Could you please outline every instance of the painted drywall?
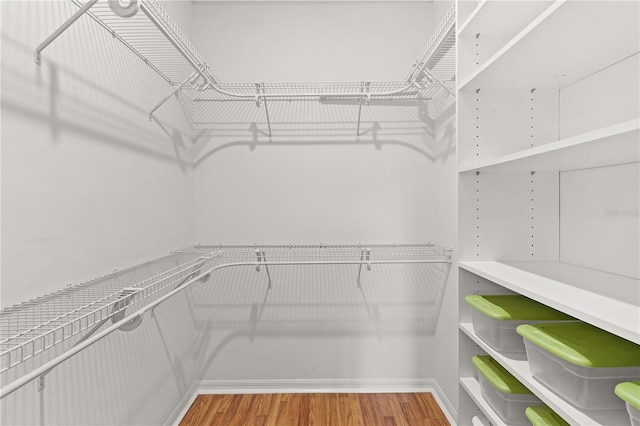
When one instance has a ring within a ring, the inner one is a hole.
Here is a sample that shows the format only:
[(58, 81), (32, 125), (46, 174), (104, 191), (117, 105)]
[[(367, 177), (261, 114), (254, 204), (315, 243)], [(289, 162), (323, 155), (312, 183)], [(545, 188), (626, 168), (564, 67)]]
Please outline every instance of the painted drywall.
[[(431, 198), (440, 208), (433, 210), (430, 222), (436, 224), (431, 231), (434, 240), (453, 249), (453, 265), (450, 271), (441, 306), (439, 319), (435, 332), (435, 337), (437, 344), (435, 348), (435, 372), (434, 377), (456, 412), (459, 406), (458, 395), (458, 366), (456, 362), (452, 362), (453, 355), (458, 353), (458, 321), (457, 317), (458, 309), (458, 268), (456, 267), (458, 258), (457, 233), (458, 232), (457, 221), (458, 212), (457, 197), (451, 195), (457, 193), (457, 163), (455, 154), (434, 163), (429, 169), (431, 174), (429, 181), (438, 182), (432, 188)], [(435, 125), (437, 140), (446, 145), (456, 146), (456, 105), (454, 100), (450, 99), (442, 114), (438, 118)]]
[(560, 261), (592, 268), (637, 279), (640, 278), (640, 241), (639, 200), (640, 164), (636, 162), (626, 164), (564, 172), (560, 174)]
[[(145, 116), (150, 108), (172, 90), (154, 72), (92, 21), (83, 17), (44, 51), (41, 67), (33, 62), (33, 49), (77, 8), (70, 2), (44, 1), (40, 2), (2, 1), (1, 7), (2, 111), (2, 237), (2, 307), (8, 306), (135, 264), (167, 254), (173, 249), (193, 245), (193, 175), (184, 120), (176, 104), (171, 102), (157, 114), (174, 138), (170, 138)], [(183, 296), (157, 309), (155, 320), (147, 317), (140, 329), (130, 333), (117, 332), (49, 373), (44, 391), (38, 394), (33, 383), (2, 400), (2, 424), (155, 424), (163, 422), (194, 380), (195, 364), (190, 356), (195, 342), (193, 323)], [(3, 385), (34, 365), (30, 362), (1, 376)], [(174, 11), (191, 4), (171, 5)], [(180, 14), (189, 18), (188, 9)]]
[[(3, 2), (2, 72), (2, 187), (3, 209), (2, 234), (2, 306), (11, 305), (108, 272), (166, 254), (173, 249), (190, 245), (193, 241), (193, 198), (191, 161), (184, 145), (191, 143), (180, 132), (185, 126), (176, 105), (169, 104), (159, 114), (175, 137), (173, 141), (154, 123), (146, 119), (146, 112), (171, 90), (166, 83), (89, 19), (80, 20), (44, 51), (42, 66), (33, 63), (33, 49), (76, 8), (66, 2)], [(22, 25), (37, 21), (39, 25)]]
[(304, 82), (327, 81), (397, 81), (403, 79), (443, 16), (449, 2), (422, 3), (416, 2), (303, 2), (241, 2), (230, 1), (226, 2), (193, 2), (192, 41), (198, 50), (207, 58), (216, 74), (225, 82)]
[[(268, 102), (273, 137), (269, 138), (264, 108), (248, 103), (196, 105), (197, 120), (209, 127), (202, 134), (195, 168), (196, 242), (204, 244), (433, 243), (451, 246), (456, 242), (454, 105), (437, 100), (400, 106), (373, 105), (362, 108), (360, 135), (356, 136), (358, 104), (323, 105), (313, 102)], [(446, 361), (456, 349), (455, 314), (441, 312), (444, 305), (455, 310), (456, 302), (450, 271), (424, 269), (409, 274), (405, 268), (372, 268), (360, 290), (356, 286), (357, 267), (329, 267), (321, 268), (275, 268), (272, 289), (267, 289), (264, 275), (250, 268), (216, 274), (210, 286), (196, 290), (200, 306), (193, 314), (208, 356), (199, 361), (203, 380), (352, 379), (390, 379), (435, 378), (446, 381), (447, 398), (456, 401), (456, 363)], [(271, 81), (275, 82), (401, 80), (447, 10), (445, 4), (336, 2), (330, 3), (195, 3), (193, 7), (193, 42), (205, 57), (216, 58), (214, 70), (223, 81)], [(445, 114), (447, 118), (437, 122), (438, 114)]]

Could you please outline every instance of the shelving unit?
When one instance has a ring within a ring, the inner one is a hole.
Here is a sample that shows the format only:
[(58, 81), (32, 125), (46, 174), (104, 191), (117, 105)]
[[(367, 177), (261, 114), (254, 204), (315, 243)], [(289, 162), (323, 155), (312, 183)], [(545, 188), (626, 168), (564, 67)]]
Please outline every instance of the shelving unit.
[[(467, 81), (472, 73), (476, 72), (486, 61), (494, 55), (516, 36), (533, 18), (541, 13), (552, 4), (552, 0), (517, 2), (485, 0), (480, 1), (468, 17), (459, 16), (464, 21), (459, 25), (458, 38), (462, 47), (459, 56), (460, 82)], [(501, 25), (494, 25), (497, 20)]]
[(619, 335), (640, 345), (640, 321), (638, 321), (638, 308), (640, 304), (640, 280), (561, 262), (528, 262), (464, 261), (458, 265), (463, 269), (513, 291), (524, 295), (612, 333)]
[[(532, 391), (546, 404), (564, 418), (577, 425), (590, 425), (594, 424), (609, 425), (624, 425), (629, 420), (625, 410), (604, 410), (588, 411), (579, 409), (566, 401), (560, 398), (553, 392), (535, 380), (531, 374), (526, 360), (512, 359), (494, 350), (475, 334), (472, 323), (461, 323), (460, 328), (462, 332), (476, 343), (485, 352), (501, 363), (507, 370)], [(492, 418), (494, 423), (500, 423), (499, 418), (495, 419), (495, 414), (490, 407), (485, 407), (488, 417)], [(477, 378), (462, 378), (461, 381), (473, 381), (477, 382)], [(471, 385), (470, 390), (475, 393), (480, 390)]]
[(518, 172), (534, 170), (538, 172), (557, 172), (596, 167), (600, 167), (637, 161), (640, 157), (640, 119), (635, 119), (616, 124), (521, 151), (482, 161), (459, 165), (459, 173), (480, 171), (499, 172)]
[[(430, 244), (320, 245), (254, 245), (232, 246), (225, 245), (199, 246), (174, 252), (169, 256), (111, 274), (26, 302), (2, 309), (0, 313), (1, 335), (0, 346), (1, 374), (35, 358), (34, 368), (0, 390), (0, 398), (5, 397), (38, 377), (42, 379), (51, 369), (80, 351), (116, 330), (131, 331), (141, 324), (143, 314), (194, 284), (208, 282), (212, 272), (225, 268), (250, 267), (266, 275), (267, 291), (273, 287), (269, 266), (316, 265), (354, 265), (354, 285), (360, 286), (362, 275), (372, 270), (372, 265), (451, 264), (451, 249)], [(62, 353), (52, 351), (57, 347)]]
[(380, 101), (388, 103), (412, 101), (443, 105), (443, 98), (454, 94), (455, 70), (455, 3), (450, 8), (415, 61), (404, 79), (390, 82), (359, 81), (355, 82), (271, 83), (258, 82), (244, 83), (223, 83), (157, 0), (132, 0), (129, 7), (140, 9), (130, 16), (114, 13), (109, 3), (95, 0), (69, 0), (80, 9), (57, 30), (37, 47), (34, 56), (36, 63), (40, 64), (43, 50), (79, 18), (87, 15), (148, 65), (173, 87), (171, 91), (149, 110), (149, 120), (156, 119), (154, 113), (175, 95), (192, 130), (200, 132), (216, 122), (207, 111), (207, 104), (248, 102), (264, 108), (268, 137), (272, 136), (268, 102), (316, 101), (326, 105), (334, 103), (354, 102), (358, 106), (356, 136), (360, 136), (361, 107)]
[[(465, 79), (460, 79), (459, 90), (475, 90), (478, 86), (484, 89), (545, 88), (560, 88), (584, 78), (636, 53), (637, 49), (637, 14), (635, 2), (617, 2), (616, 7), (607, 6), (607, 2), (598, 1), (585, 3), (577, 1), (557, 0), (552, 3), (492, 56)], [(488, 3), (496, 3), (491, 12), (487, 11), (484, 26), (488, 25), (490, 19), (499, 20), (511, 15), (503, 14), (504, 2), (498, 1)], [(527, 12), (520, 15), (525, 19), (538, 11), (537, 7), (525, 1)], [(635, 40), (636, 43), (617, 43), (621, 40)], [(474, 19), (467, 25), (475, 25)], [(507, 7), (517, 8), (515, 4)]]
[(155, 300), (191, 278), (197, 276), (201, 270), (210, 266), (216, 254), (209, 252), (182, 252), (119, 271), (16, 305), (5, 308), (0, 311), (0, 372), (4, 372), (48, 350), (69, 341), (75, 344), (91, 335), (110, 320), (116, 322), (124, 318), (126, 311), (131, 312)]
[(640, 189), (640, 91), (636, 76), (640, 73), (639, 6), (637, 2), (584, 2), (559, 0), (543, 2), (481, 1), (459, 26), (458, 149), (460, 262), (459, 267), (459, 323), (460, 425), (469, 425), (478, 409), (494, 424), (504, 424), (482, 398), (469, 359), (476, 353), (490, 354), (570, 424), (626, 425), (629, 421), (625, 411), (587, 411), (578, 409), (532, 378), (527, 360), (510, 358), (492, 349), (476, 336), (471, 323), (470, 308), (463, 300), (466, 294), (522, 294), (640, 345), (640, 286), (638, 196)]

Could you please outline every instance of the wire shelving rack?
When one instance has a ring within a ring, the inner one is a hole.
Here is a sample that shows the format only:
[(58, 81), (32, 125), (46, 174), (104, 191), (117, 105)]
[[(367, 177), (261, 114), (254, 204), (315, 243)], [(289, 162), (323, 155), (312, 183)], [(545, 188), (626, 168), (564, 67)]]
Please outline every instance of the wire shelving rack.
[(128, 308), (151, 302), (170, 289), (198, 274), (202, 267), (206, 267), (211, 263), (212, 255), (204, 252), (180, 252), (172, 255), (119, 271), (27, 301), (23, 303), (2, 309), (0, 313), (0, 373), (5, 371), (55, 346), (75, 338), (84, 333), (90, 334), (108, 321), (116, 322), (124, 317)]
[(265, 271), (271, 288), (269, 266), (310, 265), (358, 265), (357, 282), (359, 287), (362, 273), (372, 270), (372, 265), (397, 264), (451, 263), (451, 249), (428, 244), (410, 244), (334, 245), (320, 244), (316, 245), (222, 245), (200, 246), (174, 251), (171, 255), (120, 271), (0, 310), (0, 374), (56, 347), (63, 347), (64, 352), (53, 359), (47, 361), (15, 381), (0, 389), (0, 399), (39, 377), (44, 377), (50, 370), (70, 357), (116, 330), (131, 331), (141, 323), (143, 314), (194, 284), (208, 282), (216, 270), (232, 267), (255, 267), (257, 272)]
[(138, 7), (140, 12), (124, 18), (115, 13), (110, 6), (118, 0), (69, 0), (80, 9), (36, 49), (35, 58), (39, 64), (42, 50), (75, 21), (86, 14), (149, 66), (174, 88), (149, 111), (149, 119), (157, 120), (153, 113), (176, 94), (192, 130), (195, 111), (203, 104), (214, 102), (255, 102), (256, 106), (264, 108), (270, 136), (271, 126), (267, 102), (310, 100), (326, 104), (354, 101), (359, 106), (357, 131), (358, 135), (362, 107), (377, 101), (429, 101), (436, 99), (439, 104), (442, 94), (454, 96), (455, 68), (455, 4), (452, 5), (403, 80), (388, 82), (326, 82), (304, 83), (222, 83), (209, 65), (157, 0), (131, 0), (131, 4)]

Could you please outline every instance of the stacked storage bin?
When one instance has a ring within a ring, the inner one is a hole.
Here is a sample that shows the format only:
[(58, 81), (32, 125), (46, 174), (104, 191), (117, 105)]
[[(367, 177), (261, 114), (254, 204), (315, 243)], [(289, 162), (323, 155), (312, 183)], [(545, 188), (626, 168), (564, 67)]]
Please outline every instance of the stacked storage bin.
[(631, 421), (631, 426), (640, 426), (640, 380), (635, 382), (625, 382), (617, 385), (614, 392), (625, 402)]
[(547, 406), (532, 406), (526, 408), (525, 413), (526, 416), (529, 420), (532, 426), (569, 426), (569, 424), (550, 408)]
[(473, 356), (472, 361), (478, 372), (482, 396), (487, 402), (506, 423), (510, 425), (524, 425), (528, 423), (525, 413), (526, 408), (532, 405), (538, 405), (542, 403), (536, 396), (490, 356)]
[(520, 295), (467, 295), (464, 300), (476, 309), (472, 309), (472, 318), (475, 334), (500, 353), (514, 355), (526, 353), (523, 340), (516, 332), (516, 327), (520, 325), (554, 321), (575, 321), (574, 318)]
[(616, 396), (614, 389), (618, 384), (627, 380), (640, 380), (640, 346), (588, 324), (580, 322), (519, 325), (516, 333), (523, 335), (530, 369), (533, 377), (576, 406), (586, 410), (624, 409), (624, 402)]
[[(543, 305), (520, 295), (469, 295), (464, 298), (473, 308), (472, 313), (473, 328), (477, 336), (498, 352), (510, 358), (527, 359), (532, 376), (568, 402), (584, 410), (622, 410), (625, 403), (633, 426), (640, 426), (640, 346)], [(524, 424), (527, 418), (532, 425), (562, 426), (568, 424), (557, 413), (541, 403), (522, 404), (528, 398), (534, 402), (537, 398), (491, 357), (474, 357), (473, 362), (478, 370), (482, 396), (494, 410), (507, 424)]]
[[(521, 358), (525, 356), (525, 347), (522, 337), (516, 333), (517, 326), (528, 323), (541, 323), (563, 321), (575, 321), (574, 318), (520, 295), (469, 295), (464, 298), (473, 308), (472, 319), (475, 333), (490, 346), (499, 352), (509, 356)], [(478, 370), (482, 396), (503, 420), (508, 424), (529, 424), (525, 411), (529, 406), (542, 404), (540, 400), (496, 361), (489, 356), (479, 356), (471, 359)]]

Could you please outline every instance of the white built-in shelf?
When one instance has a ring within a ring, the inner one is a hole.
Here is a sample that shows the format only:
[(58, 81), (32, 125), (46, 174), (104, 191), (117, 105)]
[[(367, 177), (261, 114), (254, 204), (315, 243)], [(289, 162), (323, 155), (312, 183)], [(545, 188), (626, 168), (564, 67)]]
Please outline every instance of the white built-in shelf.
[(472, 323), (461, 323), (459, 328), (485, 351), (496, 360), (545, 403), (568, 422), (575, 425), (629, 425), (629, 418), (627, 412), (624, 408), (619, 410), (596, 410), (588, 411), (578, 408), (562, 398), (533, 378), (527, 360), (522, 360), (510, 358), (500, 353), (492, 348), (476, 335)]
[(640, 345), (640, 280), (597, 270), (560, 262), (536, 262), (460, 261), (460, 267), (472, 273), (487, 279), (513, 291), (561, 311), (567, 314)]
[(459, 27), (457, 33), (459, 37), (480, 35), (480, 37), (489, 36), (501, 36), (510, 39), (514, 36), (524, 27), (553, 3), (553, 0), (526, 1), (516, 2), (488, 0), (482, 0), (468, 17)]
[(488, 404), (481, 394), (480, 384), (477, 378), (473, 377), (461, 377), (459, 381), (461, 385), (469, 395), (493, 426), (507, 426), (506, 424)]
[[(561, 88), (588, 76), (640, 51), (640, 41), (638, 35), (640, 3), (635, 1), (595, 2), (556, 0), (536, 18), (468, 77), (461, 79), (459, 90), (525, 88), (530, 89)], [(494, 20), (496, 26), (501, 23)]]
[(525, 150), (491, 159), (473, 162), (459, 167), (459, 172), (480, 171), (501, 172), (524, 171), (564, 171), (636, 162), (640, 161), (640, 118), (627, 121)]

